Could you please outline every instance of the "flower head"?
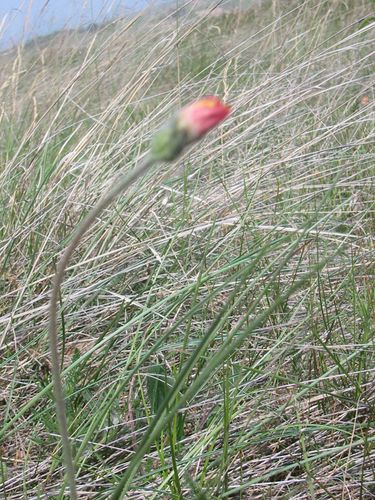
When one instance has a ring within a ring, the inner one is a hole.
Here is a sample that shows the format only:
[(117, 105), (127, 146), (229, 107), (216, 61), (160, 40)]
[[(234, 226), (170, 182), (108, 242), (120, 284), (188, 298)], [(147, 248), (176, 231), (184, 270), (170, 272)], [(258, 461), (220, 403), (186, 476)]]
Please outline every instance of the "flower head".
[(230, 112), (230, 107), (226, 105), (218, 98), (214, 96), (208, 96), (188, 105), (181, 110), (178, 116), (179, 126), (186, 130), (190, 140), (192, 141), (200, 138), (212, 128), (218, 124), (227, 117)]
[(167, 127), (157, 133), (152, 141), (151, 150), (152, 157), (159, 161), (172, 161), (181, 153), (185, 146), (203, 137), (207, 132), (218, 124), (227, 117), (230, 112), (230, 107), (224, 104), (219, 98), (213, 96), (209, 96), (203, 98), (184, 107), (177, 115)]

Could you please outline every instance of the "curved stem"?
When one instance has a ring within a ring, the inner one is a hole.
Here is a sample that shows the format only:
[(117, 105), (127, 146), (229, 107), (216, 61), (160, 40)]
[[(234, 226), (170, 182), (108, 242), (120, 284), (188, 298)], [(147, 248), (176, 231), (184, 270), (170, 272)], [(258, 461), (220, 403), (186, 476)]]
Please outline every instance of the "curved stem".
[(65, 400), (61, 376), (58, 342), (57, 306), (59, 297), (60, 289), (68, 263), (78, 244), (84, 234), (103, 210), (120, 194), (149, 169), (156, 162), (151, 156), (147, 156), (138, 167), (137, 167), (129, 174), (116, 178), (110, 190), (101, 198), (78, 227), (74, 234), (70, 243), (66, 249), (57, 265), (56, 272), (54, 277), (49, 307), (49, 330), (48, 330), (52, 377), (58, 424), (62, 442), (65, 470), (70, 490), (70, 500), (77, 500), (77, 491), (75, 479), (75, 475), (73, 455), (69, 435), (66, 415)]

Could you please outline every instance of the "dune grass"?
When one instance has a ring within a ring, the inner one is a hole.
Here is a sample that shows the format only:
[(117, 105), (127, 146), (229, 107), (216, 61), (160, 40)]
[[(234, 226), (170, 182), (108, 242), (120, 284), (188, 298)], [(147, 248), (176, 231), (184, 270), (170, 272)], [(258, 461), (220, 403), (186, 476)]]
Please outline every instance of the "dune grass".
[(232, 117), (176, 163), (156, 167), (114, 203), (91, 228), (74, 257), (61, 290), (60, 345), (69, 426), (75, 455), (79, 498), (144, 498), (372, 498), (375, 494), (374, 371), (374, 229), (375, 156), (374, 99), (374, 1), (265, 1), (239, 11), (209, 12), (218, 2), (181, 2), (178, 11), (143, 12), (136, 19), (122, 19), (87, 31), (65, 32), (1, 53), (0, 100), (0, 268), (0, 367), (1, 441), (0, 496), (6, 499), (68, 497), (52, 391), (47, 332), (49, 291), (56, 263), (75, 228), (119, 171), (131, 171), (146, 153), (151, 135), (180, 105), (205, 94), (218, 94), (233, 105)]

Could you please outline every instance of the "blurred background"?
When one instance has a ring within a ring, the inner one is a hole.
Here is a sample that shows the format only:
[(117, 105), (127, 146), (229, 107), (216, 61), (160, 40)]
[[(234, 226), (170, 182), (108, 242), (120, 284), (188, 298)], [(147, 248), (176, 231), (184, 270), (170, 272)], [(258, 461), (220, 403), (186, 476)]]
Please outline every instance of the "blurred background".
[(83, 1), (69, 0), (2, 0), (0, 7), (0, 30), (1, 43), (0, 47), (5, 48), (26, 41), (35, 36), (46, 35), (58, 30), (65, 29), (88, 28), (91, 24), (107, 22), (117, 17), (130, 16), (142, 9), (149, 7), (154, 8), (170, 2), (166, 0), (87, 0)]

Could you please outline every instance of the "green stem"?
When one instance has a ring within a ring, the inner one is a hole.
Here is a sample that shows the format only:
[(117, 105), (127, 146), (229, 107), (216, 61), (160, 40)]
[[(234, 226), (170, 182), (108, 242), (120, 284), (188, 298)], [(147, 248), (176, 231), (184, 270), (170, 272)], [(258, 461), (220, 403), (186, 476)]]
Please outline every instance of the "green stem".
[(74, 234), (70, 243), (66, 249), (57, 265), (56, 271), (53, 282), (49, 308), (49, 345), (51, 361), (51, 368), (58, 424), (62, 442), (65, 470), (70, 490), (70, 500), (77, 500), (77, 493), (73, 455), (68, 429), (66, 413), (64, 392), (61, 377), (58, 343), (58, 336), (57, 311), (61, 285), (63, 281), (64, 275), (70, 259), (84, 234), (88, 230), (100, 213), (112, 203), (118, 195), (125, 191), (128, 187), (148, 170), (156, 162), (151, 156), (147, 156), (143, 160), (130, 174), (116, 178), (111, 188), (97, 203), (78, 227)]

